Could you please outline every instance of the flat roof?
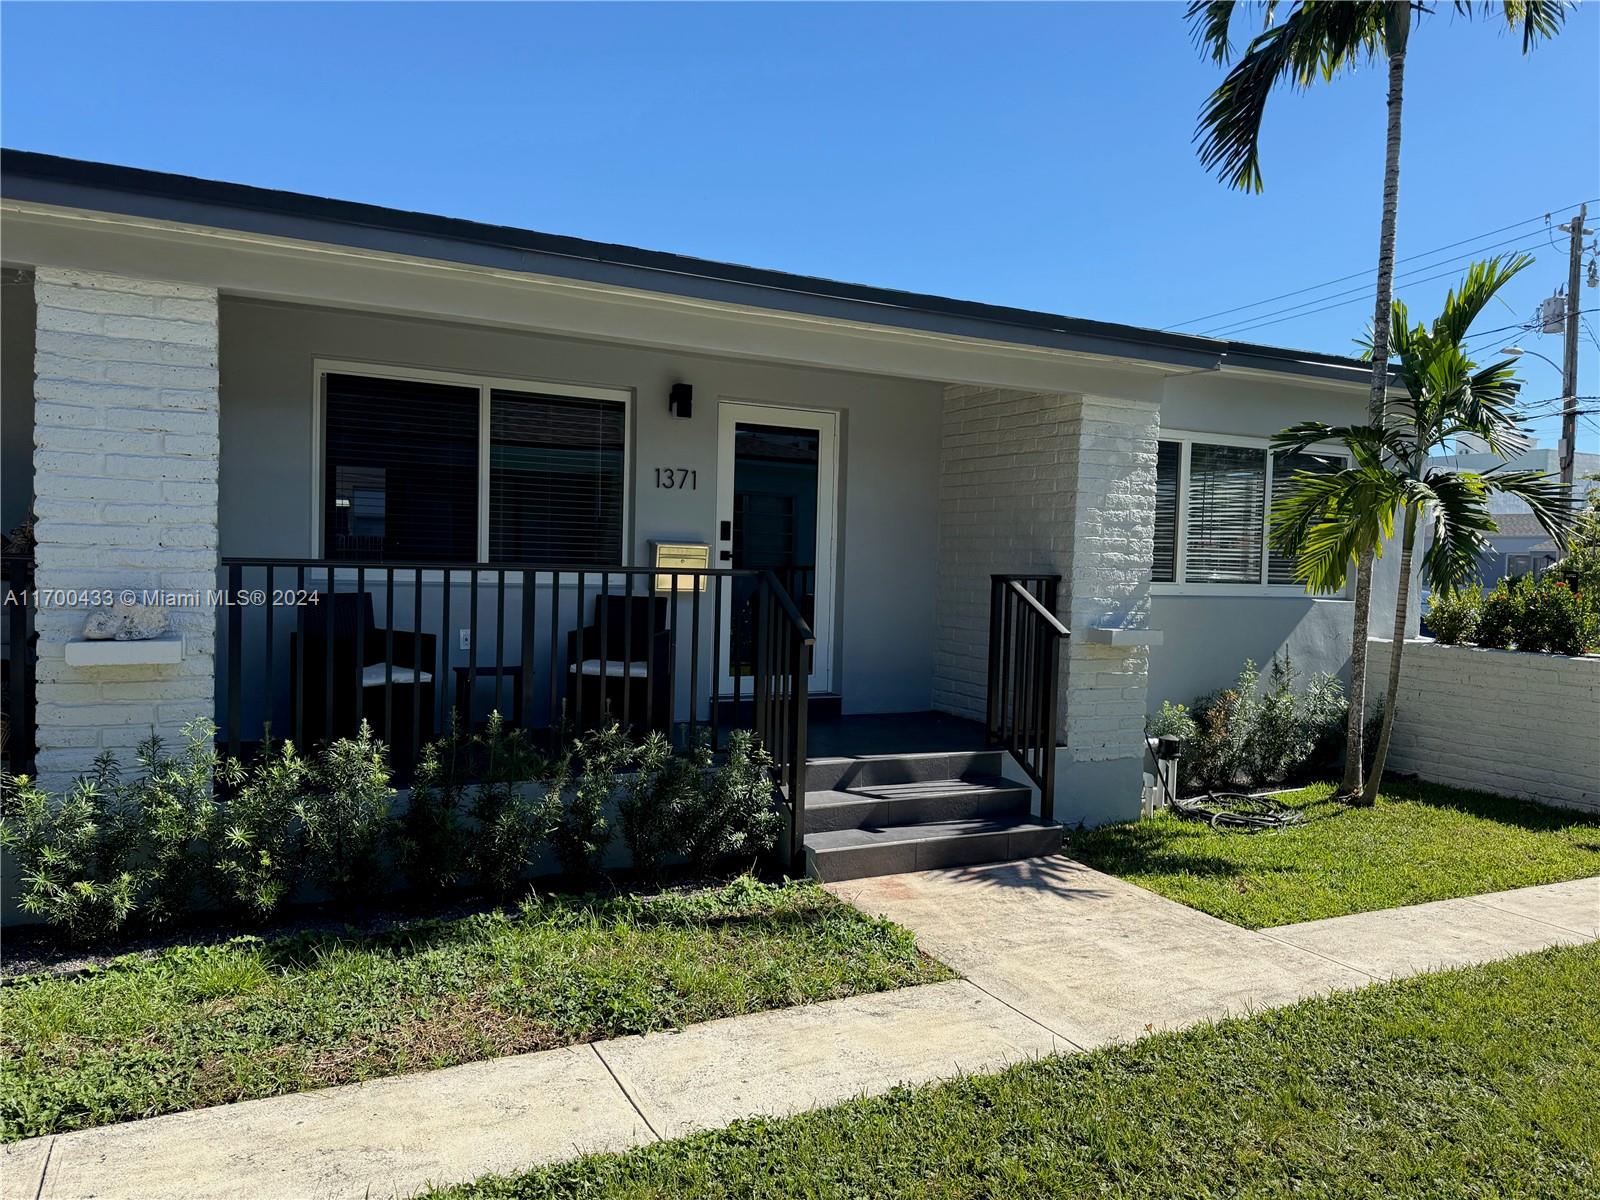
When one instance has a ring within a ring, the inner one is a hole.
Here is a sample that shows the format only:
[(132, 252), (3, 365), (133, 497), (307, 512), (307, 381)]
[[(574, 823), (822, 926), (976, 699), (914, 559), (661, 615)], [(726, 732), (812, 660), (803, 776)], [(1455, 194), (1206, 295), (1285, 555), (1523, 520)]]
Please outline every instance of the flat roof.
[(639, 290), (951, 335), (1201, 368), (1232, 366), (1356, 383), (1370, 378), (1370, 364), (1349, 357), (1185, 334), (821, 278), (363, 203), (12, 149), (0, 149), (0, 196), (10, 200), (132, 216), (613, 285)]

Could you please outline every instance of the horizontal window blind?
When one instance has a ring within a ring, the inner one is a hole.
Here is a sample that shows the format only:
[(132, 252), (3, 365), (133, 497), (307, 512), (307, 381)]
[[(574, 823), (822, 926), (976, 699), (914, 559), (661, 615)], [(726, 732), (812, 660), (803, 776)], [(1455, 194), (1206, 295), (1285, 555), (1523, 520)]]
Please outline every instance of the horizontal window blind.
[(327, 558), (357, 561), (399, 560), (469, 562), (477, 558), (479, 390), (475, 388), (343, 374), (325, 376), (324, 554)]
[(625, 407), (621, 402), (561, 397), (495, 389), (490, 395), (490, 561), (553, 564), (620, 565), (622, 561)]
[(1266, 485), (1266, 450), (1259, 448), (1196, 443), (1191, 446), (1184, 577), (1187, 583), (1260, 583), (1264, 538), (1264, 509)]
[(1181, 479), (1182, 443), (1163, 441), (1158, 443), (1152, 582), (1171, 583), (1176, 581), (1176, 557)]
[[(1331, 474), (1344, 469), (1345, 459), (1339, 456), (1306, 452), (1293, 452), (1279, 451), (1273, 455), (1273, 496), (1274, 504), (1281, 497), (1292, 494), (1296, 487), (1293, 478), (1296, 473)], [(1268, 571), (1269, 583), (1291, 585), (1297, 582), (1294, 572), (1295, 558), (1280, 553), (1269, 546)]]

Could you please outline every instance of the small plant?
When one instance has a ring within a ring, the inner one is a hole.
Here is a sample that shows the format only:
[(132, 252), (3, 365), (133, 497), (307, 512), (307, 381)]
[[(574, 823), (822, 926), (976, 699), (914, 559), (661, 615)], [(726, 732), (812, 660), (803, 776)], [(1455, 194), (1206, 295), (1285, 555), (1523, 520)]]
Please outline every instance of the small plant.
[(567, 752), (550, 765), (546, 780), (547, 790), (542, 807), (544, 835), (551, 845), (564, 872), (576, 880), (593, 879), (599, 872), (601, 862), (612, 833), (604, 811), (617, 786), (618, 774), (632, 759), (636, 750), (615, 722), (608, 726), (580, 736)]
[(313, 876), (335, 898), (345, 903), (377, 892), (381, 885), (377, 876), (378, 852), (388, 821), (394, 789), (390, 785), (385, 748), (374, 736), (364, 720), (356, 737), (336, 740), (318, 755), (310, 777), (310, 787), (294, 809), (303, 827), (307, 859)]
[(298, 755), (292, 742), (275, 743), (269, 738), (263, 743), (258, 757), (247, 767), (229, 766), (233, 791), (223, 816), (216, 864), (223, 901), (239, 908), (258, 920), (270, 918), (292, 895), (304, 864), (298, 813), (309, 787), (311, 764)]
[(474, 739), (468, 768), (478, 781), (469, 810), (477, 827), (473, 838), (472, 865), (480, 885), (490, 896), (508, 896), (522, 878), (543, 836), (544, 805), (529, 794), (528, 783), (541, 776), (559, 792), (565, 787), (564, 764), (546, 764), (535, 751), (524, 731), (506, 729), (499, 712), (492, 712), (484, 732)]
[(1337, 678), (1324, 672), (1312, 677), (1302, 692), (1295, 690), (1298, 676), (1287, 653), (1273, 659), (1264, 689), (1254, 662), (1246, 661), (1233, 687), (1195, 700), (1192, 710), (1167, 702), (1148, 726), (1152, 737), (1167, 734), (1180, 737), (1184, 743), (1179, 762), (1180, 790), (1186, 792), (1226, 790), (1242, 786), (1255, 787), (1288, 779), (1336, 750), (1347, 703)]
[(1441, 644), (1459, 644), (1472, 642), (1476, 639), (1483, 596), (1481, 587), (1475, 584), (1469, 587), (1442, 590), (1431, 594), (1426, 622), (1435, 639)]
[(635, 868), (646, 877), (657, 877), (667, 857), (686, 852), (686, 823), (706, 785), (706, 775), (712, 761), (708, 739), (700, 737), (686, 754), (676, 754), (666, 736), (653, 731), (637, 751), (634, 773), (619, 801), (620, 827)]
[[(770, 755), (749, 730), (730, 731), (723, 763), (715, 769), (691, 802), (695, 805), (685, 816), (686, 837), (685, 854), (691, 866), (703, 871), (734, 858), (756, 857), (773, 849), (783, 821), (774, 804)], [(701, 777), (705, 776), (698, 760), (691, 759)]]
[(413, 891), (423, 897), (439, 897), (455, 886), (466, 864), (467, 838), (461, 814), (470, 776), (473, 746), (452, 711), (449, 727), (444, 737), (425, 746), (416, 767), (406, 810), (394, 820), (391, 832), (397, 867), (406, 875)]
[(177, 755), (166, 755), (163, 740), (154, 734), (139, 745), (136, 754), (141, 775), (126, 786), (125, 807), (138, 815), (148, 894), (144, 907), (147, 918), (156, 923), (171, 921), (189, 911), (201, 886), (213, 880), (213, 857), (219, 813), (214, 791), (218, 767), (215, 739), (216, 726), (208, 720), (197, 720), (181, 727), (185, 745)]
[(142, 881), (135, 863), (139, 829), (137, 814), (124, 805), (115, 758), (109, 751), (98, 758), (92, 771), (76, 781), (58, 803), (30, 777), (0, 772), (0, 843), (15, 856), (22, 887), (19, 904), (23, 911), (43, 918), (72, 942), (88, 942), (108, 937), (120, 930), (136, 910)]

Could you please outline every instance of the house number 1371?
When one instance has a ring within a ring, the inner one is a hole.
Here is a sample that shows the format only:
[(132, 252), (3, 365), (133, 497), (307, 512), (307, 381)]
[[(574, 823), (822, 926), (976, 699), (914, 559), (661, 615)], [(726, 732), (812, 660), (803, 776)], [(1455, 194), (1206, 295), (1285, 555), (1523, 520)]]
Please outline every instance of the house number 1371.
[(688, 468), (658, 467), (655, 470), (656, 486), (661, 489), (678, 490), (697, 490), (697, 470)]

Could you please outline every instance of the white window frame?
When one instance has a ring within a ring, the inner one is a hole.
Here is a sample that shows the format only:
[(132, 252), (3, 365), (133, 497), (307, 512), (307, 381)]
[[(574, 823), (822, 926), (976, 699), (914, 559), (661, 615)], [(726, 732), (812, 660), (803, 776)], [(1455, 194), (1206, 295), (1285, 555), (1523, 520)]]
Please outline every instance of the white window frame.
[[(1303, 599), (1346, 601), (1352, 597), (1350, 581), (1340, 593), (1308, 593), (1302, 584), (1274, 584), (1267, 582), (1270, 565), (1270, 517), (1274, 480), (1274, 449), (1271, 438), (1163, 429), (1158, 430), (1157, 441), (1179, 443), (1179, 488), (1174, 559), (1174, 582), (1151, 582), (1151, 595), (1207, 596), (1297, 597)], [(1189, 522), (1191, 450), (1196, 443), (1261, 449), (1265, 451), (1266, 471), (1263, 510), (1263, 542), (1259, 583), (1185, 583), (1187, 534)], [(1308, 452), (1340, 456), (1348, 465), (1349, 450), (1338, 443), (1323, 443), (1305, 447)]]
[(572, 399), (590, 399), (622, 403), (624, 412), (622, 515), (620, 568), (633, 566), (633, 430), (634, 396), (632, 390), (533, 378), (515, 378), (336, 359), (317, 358), (313, 360), (311, 465), (312, 483), (311, 545), (313, 558), (322, 559), (325, 549), (324, 483), (326, 470), (324, 441), (325, 425), (325, 377), (329, 374), (347, 374), (477, 389), (479, 396), (479, 422), (476, 561), (479, 566), (489, 566), (490, 517), (491, 395), (494, 390), (516, 391)]

